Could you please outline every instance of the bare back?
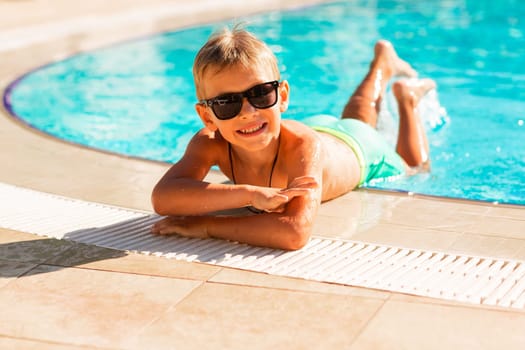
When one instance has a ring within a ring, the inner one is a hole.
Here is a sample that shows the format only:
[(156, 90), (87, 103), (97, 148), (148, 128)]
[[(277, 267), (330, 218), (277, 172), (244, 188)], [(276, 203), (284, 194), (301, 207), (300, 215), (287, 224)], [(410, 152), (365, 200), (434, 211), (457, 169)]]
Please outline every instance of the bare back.
[(325, 201), (335, 198), (355, 189), (358, 185), (360, 181), (360, 168), (358, 160), (355, 154), (348, 145), (341, 140), (329, 134), (313, 131), (318, 135), (323, 151), (323, 177), (322, 200)]

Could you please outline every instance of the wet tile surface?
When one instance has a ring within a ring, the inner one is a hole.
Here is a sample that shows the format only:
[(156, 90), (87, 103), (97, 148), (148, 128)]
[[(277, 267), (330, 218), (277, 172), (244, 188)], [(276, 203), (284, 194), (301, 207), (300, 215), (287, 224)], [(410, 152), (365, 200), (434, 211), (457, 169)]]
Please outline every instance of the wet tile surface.
[(522, 219), (494, 216), (490, 216), (478, 218), (465, 232), (468, 233), (473, 233), (498, 237), (508, 238), (523, 239), (525, 238), (525, 209), (523, 209), (523, 213), (524, 217)]
[(428, 228), (389, 224), (381, 223), (370, 227), (364, 227), (352, 237), (355, 240), (368, 242), (395, 246), (399, 246), (416, 249), (443, 250), (447, 248), (455, 242), (462, 234), (452, 231), (433, 230)]
[(467, 254), (485, 256), (506, 259), (523, 259), (523, 256), (519, 253), (525, 249), (525, 240), (478, 235), (476, 234), (463, 234), (449, 249), (449, 251), (461, 254)]

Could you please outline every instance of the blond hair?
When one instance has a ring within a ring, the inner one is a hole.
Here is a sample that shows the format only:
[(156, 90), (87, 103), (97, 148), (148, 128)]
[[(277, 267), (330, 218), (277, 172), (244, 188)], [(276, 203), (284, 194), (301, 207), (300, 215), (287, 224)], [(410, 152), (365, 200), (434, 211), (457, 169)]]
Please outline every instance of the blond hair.
[(204, 98), (202, 91), (203, 77), (211, 68), (215, 74), (230, 67), (239, 66), (243, 68), (262, 67), (270, 67), (274, 74), (276, 80), (280, 80), (280, 75), (276, 58), (274, 54), (267, 45), (256, 37), (251, 33), (237, 26), (231, 30), (227, 28), (213, 34), (199, 51), (194, 61), (193, 70), (193, 75), (198, 99)]

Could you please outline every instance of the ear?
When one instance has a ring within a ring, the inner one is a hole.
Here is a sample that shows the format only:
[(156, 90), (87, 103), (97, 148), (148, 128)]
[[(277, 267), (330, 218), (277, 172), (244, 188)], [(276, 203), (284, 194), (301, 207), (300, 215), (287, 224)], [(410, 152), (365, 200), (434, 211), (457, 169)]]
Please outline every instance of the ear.
[(206, 128), (207, 128), (211, 131), (215, 131), (218, 129), (213, 120), (210, 109), (205, 106), (201, 104), (196, 104), (195, 107), (196, 111)]
[(285, 112), (288, 108), (289, 100), (289, 96), (290, 88), (288, 82), (285, 80), (283, 80), (280, 85), (278, 90), (280, 98), (280, 111), (281, 113)]

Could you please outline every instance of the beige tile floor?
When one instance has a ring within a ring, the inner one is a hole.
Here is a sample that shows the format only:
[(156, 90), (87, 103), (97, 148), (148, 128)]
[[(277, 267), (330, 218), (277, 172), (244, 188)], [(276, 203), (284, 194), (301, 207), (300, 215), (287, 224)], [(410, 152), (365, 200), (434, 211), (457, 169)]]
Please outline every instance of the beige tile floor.
[[(65, 241), (49, 239), (0, 228), (0, 349), (162, 349), (166, 348), (189, 349), (209, 348), (250, 349), (523, 349), (525, 345), (525, 312), (457, 303), (380, 291), (280, 277), (195, 263), (189, 263), (111, 250)], [(30, 0), (24, 1), (0, 0), (0, 89), (27, 70), (58, 58), (136, 36), (273, 8), (283, 8), (315, 1), (224, 1), (119, 0), (115, 1)], [(368, 191), (356, 191), (323, 206), (315, 229), (316, 235), (421, 248), (525, 260), (525, 217), (523, 208), (496, 206)], [(47, 137), (10, 118), (4, 110), (0, 110), (0, 181), (86, 200), (151, 211), (148, 195), (154, 183), (167, 168), (165, 164), (121, 157), (70, 145)], [(213, 175), (211, 180), (221, 180), (220, 175)]]

